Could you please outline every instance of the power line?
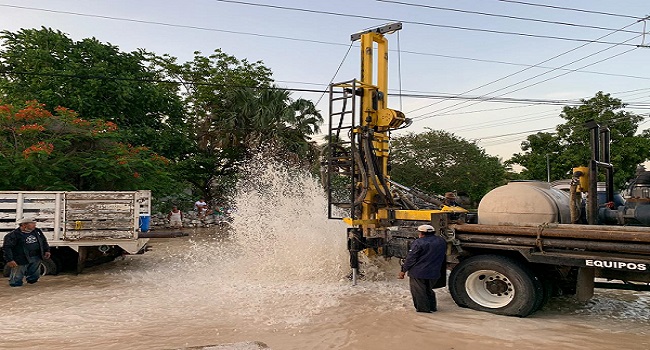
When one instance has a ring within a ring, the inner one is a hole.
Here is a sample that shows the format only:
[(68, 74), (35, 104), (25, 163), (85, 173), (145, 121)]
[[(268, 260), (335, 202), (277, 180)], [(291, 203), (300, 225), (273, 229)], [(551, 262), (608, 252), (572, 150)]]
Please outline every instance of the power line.
[[(406, 53), (416, 55), (421, 55), (445, 58), (471, 61), (489, 63), (501, 64), (505, 65), (520, 66), (526, 67), (547, 69), (568, 70), (556, 67), (545, 66), (541, 65), (535, 65), (520, 63), (496, 60), (480, 59), (481, 58), (467, 57), (457, 56), (440, 54), (430, 53), (417, 52), (413, 51), (402, 50), (402, 53)], [(599, 72), (593, 71), (582, 70), (578, 72), (584, 73), (595, 74), (609, 76), (632, 78), (639, 79), (650, 80), (650, 77), (646, 77), (630, 75), (619, 74)]]
[[(16, 71), (0, 69), (0, 74), (4, 74), (24, 76), (58, 77), (75, 79), (129, 81), (145, 83), (155, 83), (181, 85), (182, 84), (191, 84), (205, 86), (258, 89), (263, 90), (285, 90), (295, 92), (317, 93), (321, 94), (323, 90), (319, 89), (306, 89), (285, 87), (269, 86), (258, 86), (227, 84), (220, 84), (196, 81), (185, 80), (181, 81), (147, 78), (130, 78), (111, 76), (89, 75), (71, 74), (51, 72), (34, 72)], [(575, 106), (583, 103), (579, 100), (541, 99), (527, 98), (513, 98), (499, 97), (477, 96), (459, 96), (439, 94), (410, 94), (406, 93), (400, 95), (409, 98), (444, 99), (477, 100), (485, 102), (529, 104), (566, 106), (565, 105)], [(646, 104), (639, 103), (635, 104), (628, 104), (628, 108), (645, 109), (650, 108), (650, 103)], [(396, 94), (391, 95), (396, 97)]]
[(538, 106), (538, 104), (525, 104), (527, 105), (519, 106), (513, 106), (496, 108), (484, 109), (468, 111), (463, 112), (451, 113), (444, 113), (439, 116), (442, 116), (461, 115), (466, 114), (470, 114), (487, 112), (505, 110), (516, 109), (532, 107), (534, 106)]
[(0, 69), (0, 74), (7, 74), (23, 76), (32, 76), (55, 77), (70, 78), (86, 80), (104, 80), (127, 81), (146, 83), (162, 83), (178, 85), (185, 84), (190, 84), (202, 86), (224, 87), (237, 88), (246, 88), (264, 90), (283, 90), (297, 92), (322, 93), (322, 90), (293, 88), (272, 86), (254, 86), (246, 85), (220, 84), (196, 81), (180, 80), (176, 81), (172, 80), (145, 78), (129, 78), (109, 76), (69, 74), (50, 72), (25, 72)]
[[(506, 125), (517, 124), (533, 120), (549, 119), (554, 118), (562, 118), (561, 114), (557, 114), (557, 111), (549, 111), (537, 112), (516, 116), (498, 119), (487, 122), (462, 126), (448, 129), (446, 130), (455, 130), (458, 132), (463, 132), (472, 131)], [(572, 111), (572, 115), (580, 115), (593, 113), (593, 111)], [(626, 119), (628, 116), (622, 116), (620, 117), (611, 119), (611, 120)]]
[[(498, 97), (528, 88), (571, 73), (573, 71), (569, 71), (548, 79), (513, 90), (497, 96)], [(547, 74), (553, 72), (554, 70), (545, 72), (499, 89), (488, 92), (492, 93), (504, 90)], [(609, 47), (563, 65), (559, 68), (563, 68), (580, 61), (613, 48), (617, 46)], [(578, 69), (582, 69), (613, 58), (632, 51), (637, 48), (633, 48), (633, 49), (614, 55), (593, 63), (583, 66)], [(440, 112), (464, 103), (459, 103), (454, 105), (437, 110), (431, 113)], [(427, 116), (421, 114), (419, 120), (427, 119), (435, 116), (435, 114), (431, 114)], [(565, 52), (555, 57), (558, 57), (574, 50), (578, 48), (576, 48)], [(636, 39), (637, 37), (626, 40), (627, 41)], [(496, 81), (503, 80), (502, 78)], [(482, 86), (488, 85), (486, 83)], [(467, 106), (460, 108), (466, 108)], [(586, 44), (580, 45), (585, 46)], [(607, 35), (614, 34), (611, 33)], [(512, 74), (508, 76), (514, 75)]]
[[(527, 133), (535, 133), (555, 129), (557, 126), (553, 127), (550, 127), (538, 129), (530, 130), (523, 131), (497, 135), (493, 135), (485, 137), (481, 137), (480, 140), (492, 139), (524, 134)], [(627, 120), (627, 116), (623, 116), (618, 118), (614, 118), (607, 121), (606, 125), (610, 126)], [(649, 117), (643, 117), (643, 120)], [(614, 122), (613, 124), (610, 122)]]
[[(55, 10), (4, 4), (0, 4), (0, 7), (5, 7), (69, 15), (120, 21), (136, 23), (197, 30), (258, 37), (311, 43), (327, 45), (348, 47), (350, 44), (309, 39), (249, 32), (236, 31), (197, 26), (168, 23), (164, 22), (143, 20), (119, 17)], [(402, 53), (461, 60), (508, 65), (529, 67), (533, 68), (554, 69), (557, 67), (553, 67), (538, 65), (533, 65), (504, 61), (483, 59), (479, 58), (439, 54), (406, 50), (401, 50)], [(590, 71), (578, 71), (584, 73), (637, 79), (650, 80), (650, 77), (639, 76)], [(393, 53), (397, 50), (389, 50)]]
[(611, 16), (624, 18), (635, 19), (641, 19), (644, 17), (639, 17), (635, 16), (620, 14), (606, 12), (589, 10), (580, 9), (557, 6), (543, 4), (524, 2), (525, 1), (507, 0), (495, 0), (502, 2), (519, 4), (523, 5), (539, 7), (556, 9), (579, 12)]
[(484, 137), (482, 137), (478, 140), (482, 140), (491, 139), (504, 137), (518, 135), (529, 133), (534, 133), (555, 129), (555, 127), (549, 127), (547, 128), (543, 128), (539, 129), (529, 130), (519, 132), (507, 133), (508, 134), (495, 135)]
[[(437, 99), (448, 100), (452, 99), (472, 101), (504, 103), (520, 103), (528, 104), (533, 103), (543, 105), (557, 105), (561, 106), (568, 105), (581, 105), (583, 101), (579, 100), (544, 99), (524, 98), (510, 98), (498, 96), (490, 96), (486, 95), (480, 96), (463, 96), (455, 95), (433, 94), (402, 94), (403, 97), (426, 99)], [(637, 107), (643, 107), (645, 108), (650, 107), (650, 104), (638, 104)], [(392, 96), (396, 96), (396, 94), (392, 94)]]
[[(437, 94), (402, 94), (403, 97), (431, 99), (452, 100), (462, 100), (487, 102), (508, 103), (536, 103), (550, 105), (579, 105), (581, 102), (577, 100), (561, 100), (545, 99), (523, 98), (504, 98), (496, 97), (496, 98), (485, 96), (469, 96)], [(395, 97), (395, 94), (391, 95)]]
[[(442, 96), (446, 96), (451, 99), (454, 97), (459, 96), (459, 94), (446, 93), (425, 91), (417, 90), (404, 90), (402, 91), (417, 94), (415, 97), (423, 97), (433, 96), (439, 98)], [(583, 97), (579, 97), (574, 99), (563, 99), (543, 100), (546, 101), (552, 101), (560, 103), (570, 104), (581, 103), (581, 99), (583, 99)], [(640, 89), (612, 92), (606, 92), (611, 95), (616, 95), (639, 91), (646, 90), (650, 90), (650, 88), (640, 88)], [(479, 96), (474, 96), (473, 97), (469, 97), (466, 99), (478, 99)], [(389, 97), (393, 97), (396, 94), (389, 94)], [(572, 69), (557, 69), (560, 70), (565, 70), (569, 71)], [(389, 89), (389, 91), (397, 91), (394, 89)], [(311, 83), (317, 85), (324, 85), (322, 84)], [(584, 97), (587, 99), (592, 97)], [(296, 83), (301, 83), (299, 82), (293, 82)], [(306, 84), (311, 84), (309, 83), (303, 83)], [(410, 97), (414, 97), (414, 96), (407, 96)], [(524, 99), (527, 100), (532, 100), (530, 99)]]
[[(379, 2), (395, 4), (408, 6), (421, 8), (462, 13), (479, 15), (493, 17), (511, 19), (534, 22), (567, 26), (578, 28), (583, 28), (612, 31), (617, 29), (612, 28), (588, 25), (566, 22), (554, 21), (535, 18), (524, 17), (501, 14), (483, 12), (436, 6), (411, 3), (401, 1), (387, 0), (375, 0)], [(622, 30), (621, 32), (639, 34), (639, 31)]]
[(330, 42), (318, 40), (304, 39), (283, 36), (236, 31), (197, 26), (191, 25), (176, 24), (163, 22), (136, 19), (83, 13), (48, 9), (4, 4), (0, 4), (0, 7), (4, 7), (36, 11), (69, 15), (93, 18), (96, 18), (144, 24), (150, 24), (169, 27), (181, 28), (224, 33), (244, 35), (268, 38), (288, 40), (292, 41), (307, 42), (329, 45), (344, 46), (348, 46), (348, 44)]
[(635, 92), (639, 91), (650, 90), (650, 87), (646, 88), (642, 88), (630, 90), (615, 92), (610, 93), (613, 94), (623, 94), (631, 92)]
[[(468, 93), (490, 85), (516, 75), (522, 73), (535, 67), (543, 64), (578, 50), (590, 44), (589, 43), (585, 43), (573, 48), (568, 50), (564, 52), (542, 61), (534, 65), (520, 70), (484, 84), (472, 89), (465, 91), (460, 94), (463, 95)], [(595, 40), (600, 40), (620, 31), (637, 23), (638, 22), (633, 22), (617, 30), (599, 37)], [(429, 107), (435, 104), (423, 107), (410, 111), (411, 112)], [(540, 74), (542, 75), (550, 73), (553, 70)], [(568, 65), (566, 64), (556, 69), (563, 68)]]
[[(522, 135), (528, 133), (539, 132), (552, 129), (558, 126), (541, 129), (529, 130), (515, 133), (501, 134), (484, 137), (474, 138), (470, 139), (477, 143), (481, 143), (482, 147), (489, 146), (493, 146), (497, 145), (510, 143), (522, 140)], [(628, 116), (621, 116), (604, 121), (603, 125), (606, 126), (611, 127), (629, 120)], [(637, 125), (637, 128), (643, 124), (650, 120), (650, 116), (645, 116), (637, 115), (643, 118), (640, 120), (645, 120)], [(515, 135), (520, 135), (519, 137), (511, 138), (504, 140), (493, 140)], [(574, 112), (578, 114), (592, 113), (593, 112)], [(495, 141), (489, 141), (486, 143), (481, 141), (488, 139), (490, 139)]]
[(506, 144), (523, 141), (521, 136), (515, 136), (515, 137), (504, 139), (506, 140), (496, 140), (485, 142), (481, 142), (481, 140), (476, 140), (477, 145), (478, 144), (480, 143), (480, 147), (488, 147)]
[[(616, 96), (619, 98), (624, 99), (625, 99), (625, 102), (629, 102), (632, 98), (636, 99), (646, 97), (644, 96), (648, 96), (649, 93), (650, 95), (650, 92), (646, 90), (647, 91), (638, 91), (638, 92), (623, 94), (627, 96), (623, 97)], [(613, 95), (611, 92), (610, 95)]]
[[(353, 43), (351, 42), (344, 56), (329, 83), (328, 86), (331, 85), (338, 74), (340, 70), (348, 56), (353, 45)], [(317, 101), (314, 105), (318, 105), (328, 90), (329, 89), (325, 89)]]
[[(533, 83), (517, 89), (509, 91), (503, 94), (496, 96), (498, 97), (502, 96), (528, 88), (560, 77), (572, 73), (570, 72), (566, 72), (559, 75), (548, 78), (538, 82)], [(631, 49), (595, 62), (582, 67), (582, 68), (600, 63), (607, 60), (614, 58), (632, 51), (637, 49)], [(540, 75), (528, 79), (515, 84), (512, 84), (504, 88), (497, 90), (491, 92), (499, 91), (513, 86), (540, 76)], [(478, 102), (473, 104), (453, 110), (453, 111), (475, 105), (482, 102)], [(436, 116), (435, 113), (434, 115), (430, 115), (426, 117), (420, 118), (420, 120), (427, 119)], [(444, 108), (440, 110), (447, 109)], [(571, 64), (575, 62), (571, 62)]]
[[(516, 32), (504, 31), (481, 28), (475, 28), (459, 26), (438, 24), (426, 22), (402, 20), (392, 18), (378, 17), (362, 15), (358, 15), (335, 12), (308, 9), (265, 4), (261, 4), (235, 0), (212, 0), (219, 2), (236, 4), (283, 10), (293, 11), (316, 14), (330, 15), (335, 16), (356, 18), (394, 22), (397, 21), (409, 24), (441, 28), (463, 30), (468, 31), (519, 36), (528, 37), (559, 40), (605, 44), (610, 45), (614, 45), (617, 43), (602, 41), (576, 38), (572, 38)], [(637, 46), (632, 44), (626, 44), (626, 46)]]
[(497, 122), (477, 124), (473, 124), (468, 126), (447, 129), (449, 130), (454, 130), (457, 132), (466, 132), (479, 130), (492, 128), (507, 125), (518, 124), (526, 122), (533, 121), (556, 118), (559, 118), (559, 116), (554, 110), (549, 112), (544, 112), (544, 114), (540, 115), (533, 116), (525, 118), (521, 118), (522, 116), (501, 119), (501, 121)]
[[(522, 141), (522, 136), (513, 138), (509, 138), (505, 140), (498, 140), (490, 141), (486, 143), (482, 143), (482, 147), (490, 146), (494, 146), (504, 144), (520, 141)], [(627, 121), (625, 117), (615, 118), (610, 120), (603, 124), (603, 126), (611, 127), (616, 125)], [(637, 125), (637, 129), (642, 125), (650, 121), (650, 116), (646, 116), (641, 118), (644, 120)], [(478, 139), (474, 139), (478, 141), (476, 142), (481, 142), (482, 138)], [(496, 138), (501, 138), (499, 137), (493, 137)], [(499, 136), (501, 135), (496, 135)]]

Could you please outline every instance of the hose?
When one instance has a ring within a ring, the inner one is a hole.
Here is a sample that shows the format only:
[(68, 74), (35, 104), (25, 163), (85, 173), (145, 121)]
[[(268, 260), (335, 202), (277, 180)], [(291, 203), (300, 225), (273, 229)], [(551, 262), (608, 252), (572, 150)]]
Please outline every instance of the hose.
[(387, 186), (383, 183), (381, 183), (381, 179), (378, 174), (379, 173), (373, 147), (372, 146), (372, 139), (370, 135), (371, 131), (367, 131), (366, 140), (366, 144), (363, 148), (364, 153), (366, 162), (368, 166), (369, 174), (378, 193), (382, 198), (387, 207), (392, 203), (392, 197), (389, 196), (389, 192)]
[(571, 180), (570, 185), (570, 209), (571, 223), (574, 224), (578, 223), (580, 221), (581, 213), (581, 208), (582, 200), (581, 196), (578, 196), (577, 188), (579, 183), (579, 178), (575, 173)]
[(360, 193), (354, 198), (353, 206), (357, 206), (361, 204), (364, 200), (367, 194), (368, 190), (368, 178), (366, 168), (363, 164), (363, 161), (359, 152), (354, 146), (352, 152), (356, 164), (358, 164), (359, 173), (361, 180), (362, 185), (362, 189)]

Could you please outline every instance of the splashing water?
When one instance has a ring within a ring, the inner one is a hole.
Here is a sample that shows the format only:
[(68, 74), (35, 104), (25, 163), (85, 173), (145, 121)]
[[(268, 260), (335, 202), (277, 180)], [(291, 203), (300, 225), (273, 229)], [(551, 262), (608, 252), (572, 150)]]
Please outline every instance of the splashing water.
[[(284, 341), (306, 329), (301, 341), (307, 339), (312, 344), (281, 348), (360, 348), (360, 343), (350, 343), (349, 339), (366, 341), (367, 336), (353, 334), (408, 326), (419, 331), (411, 344), (428, 341), (432, 334), (446, 327), (469, 336), (480, 335), (480, 342), (502, 332), (508, 348), (513, 346), (510, 339), (519, 339), (518, 325), (523, 325), (534, 336), (553, 323), (570, 327), (575, 323), (595, 325), (603, 329), (618, 329), (646, 335), (649, 301), (648, 294), (623, 291), (598, 292), (594, 300), (585, 306), (570, 302), (556, 301), (530, 319), (513, 321), (499, 316), (457, 308), (446, 291), (437, 291), (443, 315), (426, 320), (414, 314), (407, 281), (396, 280), (397, 260), (369, 259), (361, 254), (363, 278), (354, 288), (346, 277), (349, 272), (345, 233), (346, 225), (339, 221), (326, 219), (326, 201), (318, 182), (306, 173), (279, 164), (257, 160), (247, 170), (247, 177), (240, 182), (232, 228), (226, 232), (222, 230), (196, 232), (191, 239), (183, 238), (152, 240), (153, 250), (143, 255), (92, 268), (80, 275), (45, 276), (36, 286), (28, 286), (18, 291), (0, 288), (1, 313), (0, 348), (94, 348), (121, 349), (125, 347), (145, 349), (170, 348), (170, 344), (194, 345), (266, 339), (275, 335)], [(568, 344), (573, 339), (551, 329), (545, 332)], [(382, 318), (396, 321), (376, 324)], [(421, 325), (428, 323), (432, 333)], [(401, 342), (397, 348), (409, 347)]]
[(262, 163), (254, 162), (260, 166), (248, 168), (246, 180), (241, 181), (236, 201), (237, 210), (233, 216), (234, 220), (232, 225), (236, 245), (243, 259), (255, 262), (247, 272), (255, 277), (277, 280), (295, 279), (299, 280), (338, 281), (347, 271), (347, 257), (345, 227), (343, 223), (327, 219), (326, 199), (318, 182), (306, 172), (286, 167), (274, 162)]
[(246, 169), (246, 177), (239, 182), (231, 229), (226, 232), (218, 232), (208, 237), (193, 238), (182, 251), (168, 249), (160, 252), (160, 260), (144, 262), (143, 271), (137, 274), (132, 273), (133, 266), (129, 266), (122, 273), (132, 284), (155, 286), (152, 299), (165, 303), (171, 302), (169, 296), (173, 295), (173, 303), (181, 307), (179, 311), (186, 307), (207, 313), (217, 310), (271, 325), (282, 323), (289, 325), (302, 324), (324, 308), (337, 305), (339, 298), (352, 293), (349, 282), (345, 277), (349, 270), (345, 224), (339, 221), (327, 219), (326, 200), (318, 181), (307, 173), (275, 162), (263, 162), (258, 160)]

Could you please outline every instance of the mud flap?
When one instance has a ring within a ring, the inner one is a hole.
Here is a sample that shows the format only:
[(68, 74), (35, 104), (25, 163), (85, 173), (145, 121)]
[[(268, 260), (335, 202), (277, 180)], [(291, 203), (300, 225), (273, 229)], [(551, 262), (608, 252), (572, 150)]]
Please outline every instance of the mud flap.
[(581, 267), (578, 271), (577, 281), (576, 286), (576, 296), (577, 300), (581, 302), (585, 302), (592, 298), (594, 294), (595, 279), (595, 268), (587, 267)]
[(85, 264), (87, 257), (87, 251), (88, 247), (82, 246), (80, 246), (78, 250), (78, 256), (76, 269), (76, 273), (78, 274), (82, 273), (85, 266)]

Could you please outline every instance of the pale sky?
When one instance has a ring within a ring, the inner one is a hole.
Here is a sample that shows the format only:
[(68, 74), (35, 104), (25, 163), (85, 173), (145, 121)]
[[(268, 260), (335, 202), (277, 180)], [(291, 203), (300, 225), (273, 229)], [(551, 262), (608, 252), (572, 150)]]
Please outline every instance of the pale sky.
[[(143, 48), (158, 54), (169, 54), (183, 61), (191, 59), (194, 50), (207, 54), (218, 48), (241, 59), (260, 60), (273, 71), (274, 78), (281, 87), (305, 89), (325, 89), (348, 50), (350, 34), (367, 28), (378, 27), (392, 20), (404, 21), (403, 28), (398, 34), (387, 35), (390, 48), (390, 93), (402, 92), (407, 94), (480, 96), (533, 100), (575, 100), (592, 97), (599, 89), (632, 104), (629, 110), (647, 116), (650, 112), (650, 49), (635, 46), (650, 43), (650, 37), (643, 42), (644, 22), (637, 20), (650, 14), (650, 3), (646, 0), (520, 0), (446, 0), (431, 1), (419, 0), (385, 1), (362, 0), (298, 1), (244, 0), (240, 1), (194, 0), (185, 1), (151, 0), (128, 1), (56, 0), (0, 0), (0, 29), (14, 31), (24, 28), (50, 27), (67, 33), (75, 40), (91, 37), (116, 45), (125, 52)], [(447, 130), (467, 139), (474, 140), (490, 154), (506, 159), (520, 150), (519, 145), (529, 131), (553, 127), (562, 121), (558, 116), (561, 106), (544, 104), (463, 101), (402, 97), (391, 97), (389, 107), (401, 110), (416, 121), (407, 131), (421, 132), (425, 127)], [(359, 48), (353, 45), (334, 82), (359, 78)], [(527, 5), (521, 2), (610, 13), (606, 15)], [(292, 97), (319, 100), (320, 93), (294, 92)], [(329, 111), (325, 98), (317, 105), (326, 119)], [(491, 16), (445, 10), (440, 8), (496, 14)], [(498, 34), (487, 31), (513, 32), (527, 35)], [(534, 37), (552, 36), (579, 41)], [(246, 5), (242, 3), (269, 5), (281, 8)], [(542, 65), (521, 72), (528, 65)], [(476, 29), (444, 28), (439, 25)], [(503, 16), (526, 18), (536, 21), (508, 18)], [(584, 41), (595, 40), (609, 43), (590, 43)], [(543, 23), (539, 20), (572, 24)], [(404, 4), (420, 4), (430, 7), (412, 6)], [(285, 8), (297, 8), (309, 11), (296, 11)], [(136, 21), (156, 22), (160, 24), (140, 23)]]

